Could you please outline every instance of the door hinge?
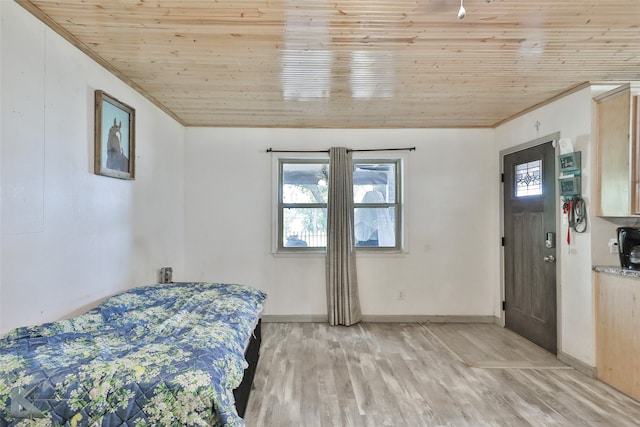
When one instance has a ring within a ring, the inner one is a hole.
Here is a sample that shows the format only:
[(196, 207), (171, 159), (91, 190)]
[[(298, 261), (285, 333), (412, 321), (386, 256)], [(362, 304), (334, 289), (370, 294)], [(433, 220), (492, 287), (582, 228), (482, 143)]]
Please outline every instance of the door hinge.
[(505, 245), (505, 237), (501, 237), (501, 246), (504, 247)]
[(506, 301), (502, 301), (502, 310), (505, 311), (506, 311)]

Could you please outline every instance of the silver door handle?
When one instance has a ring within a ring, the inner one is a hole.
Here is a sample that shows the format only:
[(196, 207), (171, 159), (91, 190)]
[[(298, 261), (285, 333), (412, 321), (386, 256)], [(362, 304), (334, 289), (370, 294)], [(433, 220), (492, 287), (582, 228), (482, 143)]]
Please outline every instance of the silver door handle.
[(545, 256), (544, 259), (545, 262), (554, 263), (556, 259), (555, 260), (555, 256), (551, 255), (547, 256)]

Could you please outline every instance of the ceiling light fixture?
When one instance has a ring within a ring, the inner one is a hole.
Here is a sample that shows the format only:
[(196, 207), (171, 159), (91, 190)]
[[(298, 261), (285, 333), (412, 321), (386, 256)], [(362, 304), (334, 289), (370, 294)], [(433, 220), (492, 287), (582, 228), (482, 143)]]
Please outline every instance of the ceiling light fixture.
[[(463, 19), (466, 15), (466, 11), (463, 5), (463, 0), (460, 0), (460, 8), (457, 15), (458, 19)], [(494, 0), (485, 0), (487, 4), (488, 3), (490, 3)]]
[(466, 15), (466, 11), (463, 5), (463, 0), (460, 0), (460, 8), (457, 15), (458, 19), (463, 19)]

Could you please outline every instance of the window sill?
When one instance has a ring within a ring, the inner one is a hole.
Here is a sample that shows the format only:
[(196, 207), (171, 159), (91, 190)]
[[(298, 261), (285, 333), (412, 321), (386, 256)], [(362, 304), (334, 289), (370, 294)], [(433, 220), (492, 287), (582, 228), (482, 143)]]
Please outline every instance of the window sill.
[[(323, 248), (319, 250), (311, 250), (289, 251), (272, 251), (271, 253), (274, 257), (281, 258), (322, 257), (326, 257), (326, 252)], [(360, 249), (356, 251), (356, 257), (379, 257), (383, 256), (394, 257), (401, 257), (409, 254), (408, 250), (372, 250)]]

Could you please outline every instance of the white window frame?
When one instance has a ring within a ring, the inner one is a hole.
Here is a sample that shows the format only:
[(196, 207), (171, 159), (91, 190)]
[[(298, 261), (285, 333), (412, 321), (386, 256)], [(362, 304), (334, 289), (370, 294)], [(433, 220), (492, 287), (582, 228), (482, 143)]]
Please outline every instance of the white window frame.
[[(374, 247), (364, 246), (356, 247), (356, 254), (401, 254), (408, 253), (408, 235), (407, 230), (408, 222), (405, 196), (407, 189), (407, 170), (408, 156), (402, 155), (385, 156), (378, 153), (374, 156), (368, 155), (354, 155), (353, 164), (382, 163), (396, 163), (396, 203), (384, 203), (385, 207), (391, 205), (396, 207), (396, 247)], [(307, 155), (299, 154), (292, 156), (284, 156), (275, 152), (272, 156), (272, 186), (273, 190), (272, 205), (272, 228), (271, 253), (277, 255), (292, 256), (316, 254), (323, 256), (326, 252), (326, 247), (284, 247), (282, 225), (281, 185), (282, 179), (280, 166), (282, 162), (328, 163), (328, 156), (320, 156), (316, 153)], [(363, 205), (354, 202), (354, 209)]]
[(276, 202), (277, 206), (276, 217), (277, 217), (276, 248), (279, 253), (302, 252), (315, 252), (326, 253), (326, 247), (308, 247), (292, 246), (288, 247), (284, 245), (284, 236), (282, 232), (283, 228), (284, 214), (284, 209), (291, 208), (312, 208), (327, 209), (327, 202), (321, 203), (283, 203), (282, 187), (281, 183), (283, 182), (282, 165), (287, 164), (299, 164), (303, 163), (312, 164), (329, 164), (329, 157), (325, 158), (279, 158), (277, 164), (277, 198)]

